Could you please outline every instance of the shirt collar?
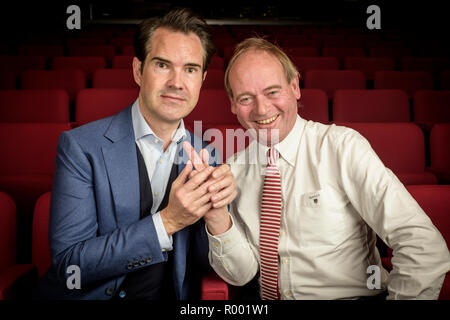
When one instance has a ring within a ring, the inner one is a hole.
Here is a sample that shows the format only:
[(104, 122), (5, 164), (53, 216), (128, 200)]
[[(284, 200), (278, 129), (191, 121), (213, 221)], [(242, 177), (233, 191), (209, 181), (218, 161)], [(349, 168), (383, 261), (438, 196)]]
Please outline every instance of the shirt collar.
[[(300, 143), (302, 133), (303, 133), (306, 121), (297, 114), (296, 121), (294, 126), (285, 138), (280, 142), (274, 146), (276, 150), (280, 153), (280, 156), (288, 162), (291, 166), (295, 166), (295, 164), (298, 147)], [(259, 143), (255, 140), (251, 144), (248, 149), (249, 155), (248, 154), (250, 163), (256, 163), (267, 164), (267, 156), (268, 146)]]
[[(135, 136), (135, 142), (142, 138), (146, 136), (151, 135), (158, 138), (146, 121), (143, 116), (140, 110), (139, 103), (139, 98), (132, 104), (132, 120), (133, 128)], [(186, 138), (186, 133), (183, 119), (181, 119), (180, 124), (176, 131), (172, 134), (172, 141), (178, 143), (179, 143)]]

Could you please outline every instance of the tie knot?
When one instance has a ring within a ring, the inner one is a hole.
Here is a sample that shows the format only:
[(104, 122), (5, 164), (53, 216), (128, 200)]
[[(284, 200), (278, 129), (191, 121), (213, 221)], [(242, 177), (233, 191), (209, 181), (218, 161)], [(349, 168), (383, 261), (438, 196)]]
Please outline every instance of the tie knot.
[(268, 165), (276, 166), (279, 156), (279, 152), (273, 147), (268, 149)]

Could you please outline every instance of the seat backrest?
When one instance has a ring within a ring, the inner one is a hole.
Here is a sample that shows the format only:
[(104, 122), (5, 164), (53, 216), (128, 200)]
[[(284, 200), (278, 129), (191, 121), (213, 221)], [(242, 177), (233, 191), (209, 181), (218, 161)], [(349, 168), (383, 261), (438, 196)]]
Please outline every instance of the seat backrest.
[(13, 71), (6, 71), (4, 72), (0, 72), (0, 90), (11, 90), (16, 89), (16, 77)]
[(63, 47), (62, 45), (33, 45), (29, 44), (31, 45), (22, 45), (19, 49), (20, 54), (22, 55), (31, 56), (41, 56), (45, 58), (45, 59), (49, 59), (54, 57), (57, 56), (63, 56), (64, 52)]
[(405, 187), (411, 194), (425, 212), (439, 231), (441, 232), (449, 248), (450, 248), (450, 185), (413, 185)]
[(16, 256), (16, 239), (17, 227), (16, 206), (12, 198), (7, 194), (3, 192), (0, 192), (0, 271), (10, 266), (15, 264)]
[(344, 59), (347, 57), (365, 57), (366, 55), (365, 50), (361, 47), (355, 47), (351, 48), (347, 47), (324, 47), (322, 50), (322, 56), (327, 57), (336, 57), (339, 61), (341, 66), (342, 65), (344, 64)]
[(121, 56), (114, 56), (113, 60), (112, 61), (112, 68), (115, 69), (132, 69), (132, 62), (134, 57), (132, 56), (127, 56), (123, 55)]
[(125, 89), (102, 89), (98, 88), (96, 89), (85, 89), (80, 91), (77, 95), (75, 113), (75, 120), (79, 125), (83, 124), (116, 114), (127, 107), (137, 99), (140, 90), (131, 88)]
[(339, 63), (336, 57), (312, 57), (296, 56), (292, 56), (291, 59), (294, 64), (297, 68), (300, 74), (301, 78), (305, 78), (306, 72), (310, 70), (337, 70), (339, 67)]
[(106, 68), (106, 59), (100, 56), (96, 57), (80, 57), (73, 56), (69, 57), (57, 57), (53, 58), (52, 63), (52, 70), (67, 69), (78, 69), (83, 71), (88, 79), (91, 78), (93, 73), (97, 70)]
[(431, 73), (423, 71), (376, 71), (374, 74), (374, 89), (400, 89), (406, 91), (410, 99), (416, 91), (420, 89), (433, 89), (433, 79)]
[(241, 151), (247, 147), (252, 140), (251, 136), (247, 132), (247, 136), (245, 136), (246, 131), (243, 127), (238, 124), (208, 124), (203, 127), (203, 133), (202, 137), (204, 141), (208, 141), (210, 145), (216, 148), (220, 154), (222, 162), (223, 163), (237, 152)]
[(0, 123), (0, 149), (4, 156), (0, 157), (0, 175), (16, 175), (37, 174), (52, 175), (54, 170), (58, 139), (61, 132), (72, 129), (68, 123)]
[(224, 89), (205, 89), (207, 88), (201, 90), (198, 102), (192, 112), (184, 118), (184, 122), (192, 124), (195, 121), (201, 121), (205, 124), (237, 124), (239, 123), (236, 116), (231, 111), (231, 105), (230, 100)]
[(17, 75), (21, 74), (27, 70), (45, 70), (45, 59), (41, 56), (0, 56), (0, 72), (5, 72), (10, 71)]
[(92, 85), (93, 88), (140, 88), (135, 81), (133, 75), (133, 70), (130, 68), (126, 69), (100, 69), (95, 71), (93, 76)]
[(430, 124), (442, 122), (450, 122), (450, 90), (439, 91), (433, 90), (419, 90), (414, 93), (413, 98), (414, 117), (414, 121), (418, 123)]
[(365, 122), (406, 122), (410, 121), (409, 99), (406, 93), (401, 90), (336, 90), (333, 101), (333, 121)]
[(216, 55), (213, 55), (211, 59), (210, 63), (208, 67), (208, 70), (217, 69), (221, 70), (225, 70), (225, 64), (224, 59)]
[(69, 99), (74, 99), (78, 91), (86, 87), (86, 77), (82, 70), (70, 69), (66, 70), (29, 70), (24, 73), (22, 79), (22, 89), (62, 89), (66, 90), (69, 96)]
[(341, 125), (352, 128), (357, 131), (368, 140), (374, 150), (385, 165), (395, 173), (423, 173), (425, 168), (425, 157), (424, 136), (422, 131), (416, 124), (410, 123), (371, 123), (349, 122), (336, 122), (337, 125)]
[(371, 57), (387, 57), (391, 58), (398, 59), (404, 56), (408, 56), (412, 53), (410, 48), (403, 47), (399, 46), (395, 47), (385, 46), (373, 46), (368, 48), (368, 56)]
[(47, 192), (38, 198), (34, 210), (32, 228), (32, 263), (37, 267), (39, 279), (51, 267), (51, 260), (49, 240), (49, 217), (51, 193)]
[(328, 98), (324, 90), (317, 89), (301, 89), (301, 96), (300, 100), (298, 104), (299, 106), (298, 110), (299, 114), (303, 119), (315, 121), (323, 123), (327, 123), (329, 119), (328, 108)]
[(402, 57), (400, 60), (400, 70), (423, 71), (427, 71), (432, 73), (436, 73), (441, 71), (450, 67), (450, 62), (448, 58), (440, 57)]
[(344, 64), (346, 69), (351, 70), (358, 70), (362, 71), (365, 75), (367, 80), (373, 80), (375, 71), (390, 70), (394, 70), (395, 66), (394, 58), (380, 57), (347, 57)]
[(69, 122), (69, 98), (67, 92), (61, 89), (49, 90), (27, 90), (6, 90), (0, 91), (0, 122)]
[(208, 69), (207, 75), (205, 80), (202, 86), (202, 90), (207, 89), (224, 89), (224, 81), (225, 73), (223, 69)]
[(69, 47), (69, 55), (74, 57), (78, 56), (83, 57), (103, 57), (107, 61), (111, 62), (115, 54), (115, 50), (114, 46), (110, 45), (75, 45)]
[(361, 71), (357, 70), (311, 70), (306, 73), (305, 80), (305, 88), (312, 88), (321, 89), (328, 93), (327, 94), (329, 99), (333, 98), (334, 94), (337, 89), (366, 89), (366, 81), (364, 75)]
[(318, 55), (318, 49), (314, 47), (301, 47), (293, 46), (295, 47), (287, 46), (289, 47), (284, 47), (283, 49), (289, 56), (308, 57), (317, 57)]
[(432, 127), (430, 134), (430, 159), (432, 168), (438, 170), (450, 171), (450, 123), (443, 123), (441, 124), (437, 124)]

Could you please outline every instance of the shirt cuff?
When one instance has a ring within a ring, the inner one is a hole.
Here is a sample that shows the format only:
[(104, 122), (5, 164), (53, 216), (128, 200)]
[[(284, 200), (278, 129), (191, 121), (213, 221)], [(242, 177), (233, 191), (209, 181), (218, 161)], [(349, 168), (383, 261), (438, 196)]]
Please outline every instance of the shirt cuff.
[(208, 230), (205, 223), (205, 227), (209, 242), (209, 247), (212, 252), (219, 256), (225, 254), (233, 249), (237, 245), (241, 242), (241, 235), (236, 227), (232, 216), (230, 215), (232, 221), (232, 225), (230, 229), (223, 233), (219, 235), (211, 235)]
[(163, 252), (164, 251), (169, 251), (173, 250), (173, 239), (171, 235), (170, 237), (167, 233), (161, 218), (160, 212), (158, 210), (158, 212), (152, 215), (153, 222), (155, 227), (160, 246)]

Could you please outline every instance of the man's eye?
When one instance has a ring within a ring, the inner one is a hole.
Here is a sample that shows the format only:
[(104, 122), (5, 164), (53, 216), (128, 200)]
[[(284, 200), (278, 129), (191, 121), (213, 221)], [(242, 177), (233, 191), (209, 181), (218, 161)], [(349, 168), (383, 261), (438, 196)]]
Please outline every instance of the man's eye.
[(168, 66), (166, 64), (162, 62), (158, 62), (157, 65), (159, 68), (164, 68)]
[(239, 101), (240, 104), (245, 105), (249, 105), (247, 104), (251, 103), (251, 101), (250, 97), (243, 97), (245, 98), (241, 98)]
[(185, 70), (189, 73), (193, 73), (197, 71), (197, 69), (195, 68), (190, 67)]
[(269, 95), (273, 96), (277, 94), (279, 92), (275, 90), (274, 91), (270, 91), (269, 94)]

